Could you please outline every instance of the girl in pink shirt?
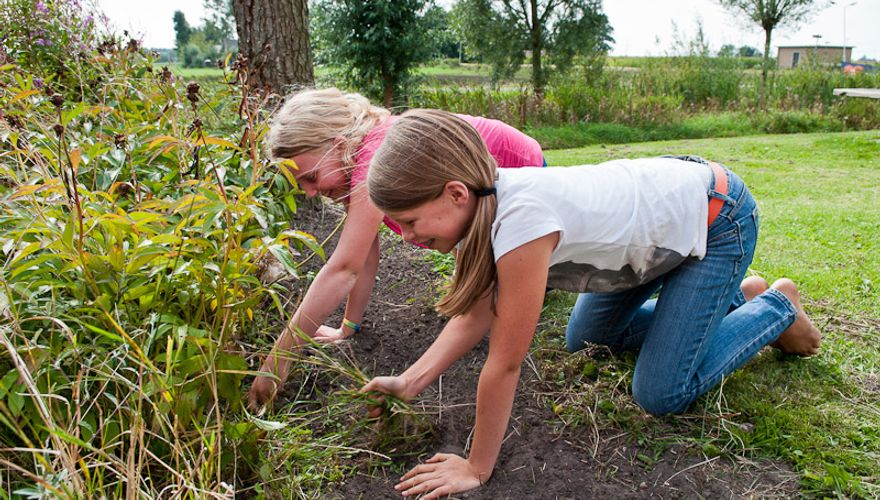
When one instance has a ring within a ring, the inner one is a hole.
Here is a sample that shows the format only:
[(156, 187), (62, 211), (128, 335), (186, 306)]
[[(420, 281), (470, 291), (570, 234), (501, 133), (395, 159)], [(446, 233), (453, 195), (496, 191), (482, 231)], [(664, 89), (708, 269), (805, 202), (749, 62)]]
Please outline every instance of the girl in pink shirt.
[[(384, 216), (372, 203), (363, 184), (373, 155), (384, 139), (386, 131), (396, 119), (385, 109), (374, 106), (362, 95), (331, 89), (302, 91), (290, 97), (271, 119), (268, 143), (271, 158), (289, 169), (303, 191), (309, 196), (323, 195), (346, 205), (347, 216), (337, 247), (315, 278), (297, 310), (277, 340), (272, 351), (262, 364), (261, 371), (268, 374), (256, 377), (249, 394), (249, 405), (254, 408), (274, 398), (279, 383), (269, 373), (275, 374), (283, 383), (288, 373), (290, 360), (282, 354), (301, 344), (303, 340), (293, 332), (300, 331), (320, 342), (331, 342), (343, 339), (357, 332), (372, 291), (379, 259), (379, 228)], [(476, 129), (499, 167), (542, 166), (544, 162), (540, 146), (535, 140), (503, 122), (486, 118), (458, 115)], [(347, 299), (343, 324), (336, 328), (321, 324), (343, 299)], [(400, 228), (386, 217), (385, 224), (400, 235)]]

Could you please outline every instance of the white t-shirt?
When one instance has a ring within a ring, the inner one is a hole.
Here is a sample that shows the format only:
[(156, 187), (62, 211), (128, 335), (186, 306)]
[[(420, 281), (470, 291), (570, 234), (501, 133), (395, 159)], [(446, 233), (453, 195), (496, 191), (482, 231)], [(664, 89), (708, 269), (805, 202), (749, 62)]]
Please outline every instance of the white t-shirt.
[(689, 256), (702, 258), (706, 251), (708, 207), (708, 193), (712, 175), (710, 167), (700, 163), (670, 158), (649, 158), (630, 160), (616, 160), (594, 165), (560, 168), (499, 169), (496, 185), (498, 206), (492, 229), (492, 243), (496, 262), (509, 251), (548, 234), (559, 231), (559, 242), (551, 256), (548, 286), (576, 292), (608, 292), (628, 289), (652, 280), (677, 266)]

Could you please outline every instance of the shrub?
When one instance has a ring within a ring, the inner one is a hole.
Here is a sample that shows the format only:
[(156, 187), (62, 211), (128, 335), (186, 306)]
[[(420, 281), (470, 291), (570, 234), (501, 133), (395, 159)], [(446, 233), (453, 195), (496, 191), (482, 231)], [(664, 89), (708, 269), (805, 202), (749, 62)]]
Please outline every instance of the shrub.
[(183, 55), (184, 67), (200, 67), (204, 65), (204, 60), (205, 58), (199, 46), (195, 44), (191, 43), (186, 45)]
[[(44, 81), (51, 82), (57, 90), (68, 91), (76, 90), (80, 82), (89, 82), (95, 75), (96, 66), (101, 64), (100, 60), (110, 48), (116, 44), (116, 40), (105, 31), (106, 19), (78, 0), (6, 0), (0, 7), (0, 22), (4, 26), (0, 40), (0, 54), (6, 53), (6, 58), (37, 78), (38, 85)], [(0, 55), (0, 65), (4, 62)]]
[(321, 253), (313, 237), (289, 228), (297, 193), (295, 182), (268, 168), (256, 141), (265, 130), (265, 116), (255, 106), (260, 96), (241, 95), (235, 85), (220, 84), (209, 93), (195, 83), (176, 82), (168, 69), (154, 71), (151, 57), (135, 49), (107, 46), (102, 61), (91, 69), (92, 86), (70, 79), (80, 91), (67, 96), (37, 85), (30, 64), (0, 66), (0, 246), (4, 260), (0, 273), (0, 353), (0, 447), (7, 449), (1, 462), (13, 470), (11, 484), (19, 494), (72, 497), (133, 496), (156, 497), (167, 487), (196, 496), (227, 490), (222, 481), (238, 484), (255, 476), (263, 459), (256, 449), (261, 424), (242, 415), (240, 382), (249, 369), (236, 340), (265, 330), (269, 314), (282, 312), (278, 285), (264, 285), (256, 276), (263, 256), (275, 255), (292, 274), (297, 271), (288, 243)]
[(680, 96), (683, 103), (693, 107), (705, 108), (720, 105), (725, 105), (736, 100), (739, 95), (739, 90), (743, 76), (743, 68), (738, 59), (730, 57), (712, 57), (692, 55), (683, 57), (660, 58), (647, 63), (633, 77), (632, 87), (641, 95), (667, 95)]
[[(773, 72), (768, 84), (766, 110), (757, 109), (760, 73), (745, 69), (741, 58), (694, 56), (637, 59), (638, 68), (612, 68), (589, 78), (574, 74), (550, 82), (543, 99), (537, 99), (526, 85), (505, 85), (498, 89), (482, 86), (425, 86), (409, 102), (416, 107), (430, 107), (500, 119), (516, 126), (537, 130), (549, 127), (564, 127), (558, 133), (544, 130), (535, 133), (546, 134), (544, 147), (568, 147), (600, 141), (599, 137), (631, 137), (635, 140), (653, 140), (720, 135), (725, 136), (774, 132), (782, 133), (832, 131), (852, 128), (865, 129), (877, 127), (876, 103), (833, 97), (833, 89), (840, 87), (880, 87), (880, 74), (847, 75), (823, 68), (807, 68)], [(598, 129), (581, 126), (585, 124), (621, 124), (628, 132), (596, 135)], [(709, 113), (717, 115), (717, 119), (707, 119)]]
[(873, 99), (843, 98), (838, 98), (838, 102), (834, 103), (831, 109), (831, 115), (841, 122), (845, 128), (849, 129), (864, 130), (880, 128), (880, 101)]
[(830, 116), (802, 111), (789, 111), (773, 110), (768, 112), (752, 115), (752, 122), (766, 133), (775, 134), (803, 133), (819, 131), (834, 132), (843, 130), (843, 124)]

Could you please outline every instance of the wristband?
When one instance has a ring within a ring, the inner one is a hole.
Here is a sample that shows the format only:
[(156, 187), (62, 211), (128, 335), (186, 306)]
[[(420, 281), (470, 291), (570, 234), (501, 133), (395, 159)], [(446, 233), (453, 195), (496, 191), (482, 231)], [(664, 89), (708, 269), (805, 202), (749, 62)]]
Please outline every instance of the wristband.
[(354, 333), (358, 333), (360, 332), (362, 328), (361, 324), (357, 323), (354, 322), (345, 318), (343, 318), (342, 323), (342, 325), (347, 327), (353, 330)]

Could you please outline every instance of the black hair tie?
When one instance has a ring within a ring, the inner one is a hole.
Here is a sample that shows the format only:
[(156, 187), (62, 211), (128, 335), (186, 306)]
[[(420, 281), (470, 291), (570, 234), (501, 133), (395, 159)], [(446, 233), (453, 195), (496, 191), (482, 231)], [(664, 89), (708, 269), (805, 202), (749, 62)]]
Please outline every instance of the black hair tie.
[(473, 191), (477, 197), (482, 197), (496, 194), (496, 190), (495, 186), (492, 186), (492, 187), (480, 189), (474, 189)]

